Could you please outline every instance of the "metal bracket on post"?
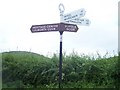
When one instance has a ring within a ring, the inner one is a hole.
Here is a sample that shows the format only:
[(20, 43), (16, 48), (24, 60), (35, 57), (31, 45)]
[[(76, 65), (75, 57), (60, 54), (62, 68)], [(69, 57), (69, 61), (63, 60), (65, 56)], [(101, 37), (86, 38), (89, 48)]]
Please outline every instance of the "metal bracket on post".
[(63, 16), (65, 9), (63, 4), (61, 2), (59, 5), (60, 17), (60, 21), (63, 22)]

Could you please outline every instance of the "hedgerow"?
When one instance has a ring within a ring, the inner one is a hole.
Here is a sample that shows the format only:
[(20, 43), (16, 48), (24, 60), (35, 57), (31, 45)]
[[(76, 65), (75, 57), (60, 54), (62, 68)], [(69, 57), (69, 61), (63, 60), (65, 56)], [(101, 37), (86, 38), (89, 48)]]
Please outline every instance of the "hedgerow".
[[(18, 88), (44, 88), (42, 87), (51, 88), (58, 88), (58, 81), (59, 55), (55, 54), (54, 53), (53, 57), (49, 58), (42, 55), (37, 54), (30, 52), (15, 51), (13, 52), (6, 52), (2, 53), (2, 78), (3, 88), (13, 88), (11, 87)], [(120, 75), (119, 61), (118, 56), (115, 56), (107, 58), (106, 57), (102, 58), (97, 58), (95, 59), (88, 56), (82, 55), (81, 56), (77, 54), (73, 53), (69, 55), (63, 55), (62, 78), (62, 87), (65, 88), (103, 88), (119, 88), (120, 84), (118, 80)]]

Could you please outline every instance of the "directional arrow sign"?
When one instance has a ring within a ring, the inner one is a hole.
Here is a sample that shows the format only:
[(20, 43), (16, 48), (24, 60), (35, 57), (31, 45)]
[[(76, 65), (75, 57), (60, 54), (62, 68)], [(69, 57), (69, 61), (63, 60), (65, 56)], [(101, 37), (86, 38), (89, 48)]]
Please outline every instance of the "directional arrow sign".
[(88, 19), (82, 18), (84, 19), (76, 19), (65, 21), (63, 22), (67, 23), (80, 25), (87, 26), (91, 25), (89, 24), (91, 23), (89, 19)]
[(66, 14), (62, 16), (61, 17), (61, 22), (71, 20), (76, 18), (80, 18), (85, 16), (85, 12), (86, 12), (83, 8), (78, 10), (77, 10), (70, 13)]
[(54, 31), (58, 31), (59, 29), (59, 24), (44, 24), (42, 25), (32, 25), (31, 29), (30, 29), (32, 33), (37, 32), (45, 32)]
[(73, 32), (77, 32), (78, 28), (77, 25), (73, 24), (60, 23), (60, 29), (58, 30), (62, 31), (60, 30), (64, 31)]
[(39, 32), (43, 32), (56, 31), (64, 31), (73, 32), (77, 32), (78, 28), (77, 25), (73, 24), (60, 23), (56, 23), (54, 24), (50, 24), (36, 25), (32, 25), (32, 27), (30, 29), (32, 33)]

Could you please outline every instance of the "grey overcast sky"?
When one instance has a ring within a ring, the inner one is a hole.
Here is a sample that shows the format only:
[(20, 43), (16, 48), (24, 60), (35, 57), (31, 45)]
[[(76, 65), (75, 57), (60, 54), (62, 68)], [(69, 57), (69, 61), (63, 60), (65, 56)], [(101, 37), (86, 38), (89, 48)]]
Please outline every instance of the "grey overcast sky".
[(64, 14), (83, 8), (85, 9), (86, 13), (84, 17), (82, 18), (86, 18), (90, 20), (91, 22), (90, 26), (78, 26), (79, 28), (78, 32), (74, 33), (75, 32), (64, 32), (63, 35), (63, 51), (64, 51), (69, 54), (70, 53), (74, 50), (75, 51), (79, 53), (86, 53), (84, 54), (95, 53), (97, 51), (102, 54), (105, 54), (106, 52), (113, 53), (113, 51), (117, 52), (118, 48), (118, 1), (120, 0), (0, 0), (0, 52), (11, 51), (19, 50), (22, 51), (29, 51), (45, 55), (49, 55), (53, 53), (59, 53), (59, 32), (53, 32), (35, 33), (31, 33), (29, 28), (33, 25), (47, 24), (58, 23), (60, 22), (60, 15), (58, 7), (60, 3), (63, 3), (65, 10)]

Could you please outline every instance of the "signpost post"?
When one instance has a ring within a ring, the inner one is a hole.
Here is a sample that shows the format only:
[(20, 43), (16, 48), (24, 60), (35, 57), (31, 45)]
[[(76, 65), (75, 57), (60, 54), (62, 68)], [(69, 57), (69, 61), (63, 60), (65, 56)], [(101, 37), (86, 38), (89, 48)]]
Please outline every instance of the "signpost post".
[(60, 47), (59, 60), (59, 88), (61, 88), (62, 76), (62, 37), (63, 31), (60, 31)]
[(76, 24), (81, 25), (83, 25), (88, 26), (90, 23), (91, 22), (87, 19), (78, 19), (84, 16), (86, 11), (84, 9), (80, 9), (64, 15), (63, 16), (64, 12), (65, 9), (63, 4), (59, 4), (60, 16), (61, 23), (48, 24), (38, 25), (32, 25), (30, 29), (32, 33), (42, 32), (46, 32), (59, 31), (60, 35), (60, 46), (59, 61), (59, 88), (61, 88), (62, 76), (62, 36), (64, 31), (69, 32), (77, 32), (78, 28)]

